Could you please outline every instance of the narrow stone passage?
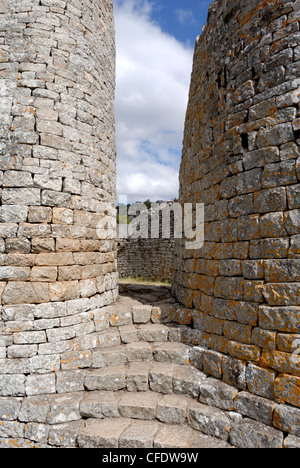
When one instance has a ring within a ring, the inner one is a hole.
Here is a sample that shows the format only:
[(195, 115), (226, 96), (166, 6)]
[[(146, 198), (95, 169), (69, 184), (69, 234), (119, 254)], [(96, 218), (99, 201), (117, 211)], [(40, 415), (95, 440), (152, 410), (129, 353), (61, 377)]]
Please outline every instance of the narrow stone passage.
[(292, 436), (285, 439), (283, 432), (272, 427), (272, 414), (274, 410), (280, 414), (280, 405), (260, 406), (264, 401), (210, 376), (203, 371), (203, 349), (196, 346), (188, 339), (191, 327), (170, 321), (170, 312), (175, 307), (169, 288), (134, 285), (124, 285), (122, 294), (114, 305), (104, 308), (102, 312), (109, 315), (109, 326), (99, 333), (97, 345), (91, 350), (93, 355), (90, 368), (56, 371), (56, 393), (35, 395), (24, 398), (16, 397), (0, 397), (0, 447), (29, 447), (132, 448), (220, 448), (247, 447), (278, 448), (292, 444)]
[[(142, 267), (152, 268), (151, 278), (167, 280), (173, 271), (172, 288), (118, 284), (117, 235), (115, 88), (116, 46), (112, 0), (2, 0), (0, 7), (0, 432), (0, 447), (81, 447), (115, 448), (132, 447), (300, 448), (300, 190), (300, 0), (214, 0), (210, 5), (207, 23), (196, 43), (180, 173), (179, 214), (173, 214), (174, 222), (182, 216), (181, 206), (203, 206), (204, 242), (187, 242), (179, 235), (163, 243), (160, 254), (165, 255), (165, 266), (160, 269), (155, 257), (144, 263), (146, 243), (123, 242), (124, 264), (132, 258)], [(146, 270), (133, 268), (128, 274), (139, 276)], [(158, 248), (151, 238), (151, 255)]]

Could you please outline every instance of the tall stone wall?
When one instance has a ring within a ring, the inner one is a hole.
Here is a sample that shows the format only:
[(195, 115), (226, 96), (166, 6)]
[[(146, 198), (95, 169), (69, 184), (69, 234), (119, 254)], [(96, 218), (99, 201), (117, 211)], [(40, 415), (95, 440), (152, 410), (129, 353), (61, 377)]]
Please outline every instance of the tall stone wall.
[(217, 0), (210, 6), (208, 22), (196, 45), (185, 134), (180, 180), (181, 184), (180, 203), (205, 203), (205, 244), (201, 250), (185, 250), (183, 242), (177, 241), (175, 257), (174, 293), (178, 301), (190, 310), (195, 340), (203, 350), (203, 365), (206, 372), (253, 394), (287, 404), (287, 414), (293, 415), (293, 407), (300, 407), (300, 175), (300, 34), (299, 29), (300, 1), (270, 0)]
[(101, 318), (101, 307), (110, 303), (117, 298), (116, 240), (98, 228), (115, 219), (115, 140), (114, 117), (115, 53), (112, 0), (2, 0), (0, 4), (0, 172), (1, 194), (0, 221), (0, 375), (0, 396), (55, 392), (55, 370), (89, 366), (89, 351), (97, 345), (97, 332)]

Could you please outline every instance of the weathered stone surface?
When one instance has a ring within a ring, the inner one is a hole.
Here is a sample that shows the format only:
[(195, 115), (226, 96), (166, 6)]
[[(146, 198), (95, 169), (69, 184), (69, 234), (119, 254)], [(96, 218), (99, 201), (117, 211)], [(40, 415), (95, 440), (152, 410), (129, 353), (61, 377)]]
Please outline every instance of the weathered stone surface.
[(1, 438), (0, 441), (0, 447), (3, 448), (18, 448), (22, 449), (29, 448), (36, 448), (34, 449), (41, 448), (50, 448), (50, 446), (43, 444), (36, 443), (28, 441), (27, 439), (17, 438), (8, 438), (10, 439), (5, 438)]
[(204, 372), (217, 378), (221, 378), (222, 374), (222, 363), (223, 355), (215, 351), (211, 351), (205, 350), (203, 354), (203, 368)]
[(280, 429), (285, 432), (292, 434), (298, 437), (300, 436), (300, 426), (299, 422), (300, 418), (300, 410), (296, 408), (290, 407), (286, 405), (280, 405), (276, 407), (274, 414), (274, 426)]
[(291, 449), (296, 449), (300, 448), (300, 438), (293, 436), (288, 436), (284, 441), (284, 448)]
[(0, 429), (0, 436), (4, 438), (9, 438), (13, 437), (20, 438), (25, 438), (25, 428), (23, 424), (16, 421), (13, 422), (9, 421), (3, 421), (5, 422), (1, 422)]
[[(115, 211), (110, 205), (115, 206), (115, 125), (113, 108), (115, 81), (115, 39), (112, 2), (97, 1), (92, 5), (80, 5), (74, 0), (68, 3), (56, 1), (29, 5), (26, 0), (20, 0), (16, 9), (13, 2), (8, 2), (1, 14), (3, 24), (0, 48), (5, 69), (1, 70), (0, 185), (1, 189), (0, 228), (0, 305), (8, 306), (5, 320), (9, 322), (0, 334), (12, 338), (12, 342), (0, 346), (0, 359), (7, 359), (6, 366), (22, 368), (22, 385), (18, 372), (12, 389), (9, 382), (3, 382), (6, 388), (0, 390), (0, 396), (21, 394), (33, 395), (56, 392), (55, 371), (63, 369), (76, 369), (91, 365), (92, 358), (90, 348), (97, 344), (95, 337), (83, 339), (95, 331), (105, 330), (104, 320), (84, 320), (81, 313), (107, 307), (117, 299), (117, 285), (116, 242), (100, 230), (101, 220), (115, 218)], [(71, 327), (59, 319), (67, 314), (65, 301), (81, 300), (87, 299), (84, 311), (80, 305), (67, 315), (77, 316)], [(82, 388), (73, 382), (69, 387), (61, 381), (59, 391)], [(28, 429), (27, 434), (34, 442), (42, 443), (42, 439), (34, 441), (32, 431)], [(51, 47), (56, 48), (57, 56), (52, 56)], [(64, 310), (58, 312), (63, 303)], [(55, 323), (46, 320), (57, 319)], [(59, 24), (59, 32), (54, 30)]]
[(274, 369), (279, 372), (286, 373), (290, 373), (300, 377), (299, 366), (300, 361), (300, 357), (296, 354), (284, 353), (279, 351), (269, 350), (264, 350), (259, 364), (263, 367)]
[(19, 420), (25, 422), (46, 423), (48, 414), (50, 409), (50, 404), (49, 397), (45, 396), (39, 396), (35, 397), (30, 397), (25, 399), (22, 403), (21, 412), (20, 410)]
[(109, 348), (106, 350), (95, 350), (93, 353), (93, 363), (92, 368), (102, 368), (108, 366), (121, 366), (125, 365), (127, 361), (126, 351), (123, 347), (119, 346), (117, 347)]
[(183, 344), (177, 343), (168, 342), (166, 343), (155, 347), (154, 352), (154, 359), (159, 362), (169, 362), (175, 364), (184, 365), (188, 365), (190, 362), (190, 351), (189, 347), (188, 347)]
[(29, 396), (47, 394), (55, 393), (56, 389), (55, 374), (51, 373), (53, 374), (48, 374), (44, 375), (36, 374), (29, 375), (26, 380), (26, 394)]
[(252, 395), (247, 392), (240, 392), (237, 396), (234, 402), (234, 408), (237, 412), (257, 421), (267, 425), (272, 426), (273, 416), (274, 410), (276, 410), (277, 406), (275, 403), (273, 403), (266, 399), (256, 396)]
[(291, 283), (287, 284), (283, 283), (278, 283), (276, 284), (267, 284), (263, 292), (264, 296), (266, 300), (270, 306), (296, 306), (300, 305), (300, 287), (299, 283)]
[(204, 404), (211, 406), (215, 406), (223, 410), (232, 411), (234, 408), (234, 401), (239, 392), (237, 389), (222, 382), (214, 379), (209, 378), (200, 384), (200, 396), (199, 401)]
[(83, 394), (79, 392), (80, 393), (76, 393), (54, 397), (51, 401), (50, 411), (47, 416), (47, 420), (48, 424), (54, 424), (65, 423), (80, 420), (81, 418), (79, 407), (80, 409), (80, 404), (83, 398)]
[(140, 340), (142, 340), (150, 342), (164, 342), (168, 340), (168, 328), (163, 325), (158, 325), (160, 324), (156, 325), (141, 325), (139, 329), (138, 330), (138, 336)]
[(286, 374), (281, 374), (275, 379), (274, 385), (275, 399), (281, 403), (287, 403), (294, 406), (300, 408), (300, 378), (296, 377)]
[(62, 371), (56, 372), (56, 389), (57, 393), (65, 393), (82, 391), (84, 390), (84, 386), (85, 372), (80, 370), (76, 371)]
[(206, 349), (199, 347), (192, 347), (190, 353), (191, 365), (196, 368), (200, 370), (204, 369), (203, 368), (203, 354), (205, 350)]
[(119, 326), (130, 325), (132, 322), (132, 315), (130, 310), (118, 309), (118, 307), (114, 308), (110, 308), (108, 309), (110, 313), (110, 322), (111, 326)]
[(129, 362), (147, 362), (152, 360), (153, 358), (153, 351), (152, 347), (149, 343), (145, 342), (140, 342), (136, 343), (131, 343), (126, 346), (126, 355)]
[(149, 382), (151, 391), (160, 392), (166, 394), (173, 393), (173, 379), (175, 375), (176, 370), (176, 366), (172, 364), (157, 363), (152, 366), (149, 376)]
[(283, 307), (273, 307), (261, 306), (259, 312), (259, 323), (262, 328), (269, 330), (276, 330), (284, 332), (293, 333), (298, 333), (300, 325), (300, 308), (291, 306)]
[(223, 411), (219, 409), (206, 406), (199, 403), (194, 403), (189, 405), (188, 417), (191, 427), (204, 433), (218, 438), (226, 441), (228, 440), (231, 427), (231, 422), (227, 415)]
[(21, 406), (21, 402), (19, 399), (15, 398), (0, 398), (0, 419), (3, 421), (10, 421), (17, 420), (20, 412)]
[(78, 443), (80, 448), (118, 448), (119, 439), (123, 432), (130, 425), (130, 419), (107, 419), (102, 421), (91, 419), (85, 422), (84, 427), (80, 429), (78, 437)]
[(166, 395), (159, 403), (156, 416), (158, 420), (164, 423), (171, 424), (176, 424), (180, 425), (185, 423), (187, 418), (188, 401), (186, 397), (177, 395)]
[(80, 403), (80, 413), (82, 417), (87, 418), (103, 419), (106, 418), (115, 418), (119, 417), (118, 401), (116, 399), (113, 392), (91, 392), (91, 394), (85, 395), (83, 399)]
[(126, 372), (124, 367), (120, 367), (116, 366), (92, 371), (87, 373), (85, 379), (85, 385), (87, 389), (91, 391), (95, 390), (116, 391), (125, 388), (126, 384)]
[(145, 448), (153, 448), (154, 439), (157, 434), (161, 429), (160, 423), (153, 421), (134, 421), (128, 428), (124, 430), (119, 440), (119, 447), (122, 448), (138, 449)]
[(153, 392), (142, 392), (137, 394), (133, 393), (126, 393), (120, 398), (119, 407), (120, 413), (122, 417), (126, 418), (146, 420), (154, 420), (156, 416), (157, 409), (161, 396)]
[(47, 444), (49, 435), (49, 428), (48, 426), (34, 423), (28, 423), (25, 427), (25, 438), (35, 442), (37, 442), (41, 444)]
[(273, 428), (264, 425), (255, 421), (246, 418), (239, 423), (233, 425), (230, 435), (230, 442), (234, 445), (239, 448), (259, 448), (263, 449), (278, 448), (283, 448), (283, 434), (279, 431)]
[(25, 303), (27, 304), (34, 303), (38, 302), (43, 303), (49, 302), (49, 292), (48, 285), (43, 283), (35, 283), (11, 282), (13, 283), (8, 283), (3, 294), (2, 298), (3, 304), (21, 304)]
[(100, 332), (99, 337), (99, 342), (100, 348), (104, 348), (102, 349), (118, 346), (121, 344), (120, 333), (117, 328), (114, 330), (106, 330), (102, 332)]
[(206, 375), (203, 373), (195, 369), (188, 366), (180, 367), (176, 368), (174, 373), (173, 382), (173, 389), (176, 394), (188, 395), (193, 398), (198, 398), (200, 393), (200, 386), (202, 382), (206, 380)]
[(195, 437), (193, 431), (189, 428), (170, 425), (162, 428), (159, 432), (154, 439), (154, 448), (190, 448), (193, 442)]
[(246, 372), (246, 380), (248, 388), (253, 394), (272, 400), (274, 399), (274, 384), (277, 374), (276, 372), (267, 369), (263, 369), (255, 365), (250, 363), (247, 367)]
[(70, 423), (55, 425), (50, 428), (49, 433), (49, 444), (52, 446), (73, 448), (77, 447), (77, 440), (78, 434), (80, 430), (84, 423), (81, 421), (70, 422)]
[(192, 449), (234, 449), (234, 447), (228, 443), (222, 440), (202, 434), (198, 433), (198, 434), (195, 438), (191, 446)]
[(267, 260), (264, 262), (265, 270), (265, 277), (267, 282), (276, 283), (292, 282), (299, 281), (300, 274), (299, 273), (299, 260), (292, 259), (288, 260), (282, 259), (284, 260)]
[[(277, 351), (277, 333), (299, 334), (298, 302), (299, 298), (299, 244), (298, 159), (299, 127), (297, 111), (299, 100), (299, 85), (294, 48), (300, 45), (291, 40), (299, 26), (284, 27), (284, 20), (290, 25), (299, 17), (298, 9), (291, 5), (288, 11), (284, 1), (258, 2), (234, 1), (229, 4), (221, 1), (211, 5), (207, 23), (196, 43), (188, 107), (186, 118), (180, 179), (180, 203), (205, 203), (205, 235), (203, 248), (188, 252), (182, 240), (176, 240), (173, 282), (173, 292), (178, 302), (192, 311), (194, 328), (209, 336), (204, 338), (210, 351), (199, 352), (192, 360), (198, 368), (242, 390), (250, 389), (257, 396), (274, 399), (274, 371), (298, 376), (296, 357), (291, 348)], [(242, 42), (248, 34), (256, 40)], [(198, 344), (203, 347), (204, 336)], [(179, 316), (174, 320), (182, 324)]]
[(223, 357), (223, 379), (227, 384), (235, 386), (241, 389), (246, 389), (246, 366), (244, 362), (231, 358)]
[(132, 311), (133, 317), (133, 319), (134, 323), (139, 324), (145, 324), (149, 322), (150, 320), (152, 309), (152, 307), (146, 306), (142, 307), (133, 307), (133, 313)]
[(130, 343), (137, 342), (138, 340), (138, 332), (135, 326), (129, 325), (125, 326), (120, 327), (120, 335), (122, 343)]
[(149, 389), (149, 375), (152, 368), (152, 364), (148, 363), (142, 363), (136, 362), (138, 363), (131, 363), (126, 371), (126, 380), (127, 390), (130, 392), (147, 392)]

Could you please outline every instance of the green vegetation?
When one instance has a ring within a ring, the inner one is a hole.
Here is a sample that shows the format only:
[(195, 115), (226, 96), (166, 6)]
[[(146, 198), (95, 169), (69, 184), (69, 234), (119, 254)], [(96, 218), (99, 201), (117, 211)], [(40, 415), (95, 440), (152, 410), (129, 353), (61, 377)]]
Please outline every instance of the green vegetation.
[[(119, 206), (117, 206), (117, 224), (130, 224), (130, 220), (128, 216), (120, 216), (120, 206), (123, 206), (121, 205)], [(130, 206), (131, 205), (127, 205), (127, 212), (128, 214), (128, 210)]]
[(138, 277), (134, 278), (120, 278), (119, 282), (122, 284), (139, 284), (146, 285), (165, 286), (170, 286), (172, 285), (172, 281), (171, 279), (167, 279), (163, 281), (158, 281), (147, 279), (143, 277)]

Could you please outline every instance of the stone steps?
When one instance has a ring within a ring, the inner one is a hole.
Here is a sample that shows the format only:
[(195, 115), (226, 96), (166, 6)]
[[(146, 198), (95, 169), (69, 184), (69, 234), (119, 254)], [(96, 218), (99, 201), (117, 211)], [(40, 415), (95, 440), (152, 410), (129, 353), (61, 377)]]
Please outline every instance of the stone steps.
[[(90, 448), (150, 448), (154, 447), (175, 448), (195, 448), (199, 446), (203, 448), (230, 448), (226, 427), (230, 425), (230, 418), (223, 412), (214, 408), (209, 409), (204, 405), (183, 395), (164, 395), (160, 393), (149, 391), (145, 392), (107, 391), (93, 391), (89, 392), (80, 392), (57, 395), (48, 395), (28, 398), (18, 405), (17, 399), (7, 399), (7, 408), (19, 421), (1, 421), (0, 428), (0, 447), (5, 447), (7, 441), (3, 437), (9, 437), (13, 434), (18, 434), (18, 438), (13, 440), (15, 445), (22, 444), (26, 438), (30, 444), (73, 447)], [(203, 427), (199, 425), (200, 415), (208, 422), (203, 423)]]
[(87, 368), (62, 369), (55, 372), (55, 393), (15, 397), (0, 398), (0, 447), (48, 447), (153, 448), (209, 448), (250, 447), (273, 448), (297, 445), (291, 435), (284, 440), (283, 433), (271, 426), (274, 407), (263, 399), (249, 394), (209, 376), (197, 368), (201, 368), (201, 348), (182, 343), (183, 329), (170, 325), (158, 323), (161, 317), (159, 308), (135, 304), (125, 308), (121, 300), (117, 307), (111, 306), (107, 314), (110, 323), (109, 327), (99, 331), (99, 343), (93, 350), (93, 358)]
[(198, 398), (200, 390), (200, 383), (206, 379), (206, 375), (191, 367), (184, 365), (178, 365), (169, 363), (147, 362), (135, 362), (125, 366), (112, 366), (99, 369), (86, 371), (83, 377), (84, 379), (83, 384), (86, 389), (90, 391), (100, 390), (115, 391), (126, 389), (128, 391), (145, 391), (150, 390), (165, 394), (173, 393), (184, 394), (194, 398)]
[(228, 444), (211, 437), (201, 434), (187, 426), (172, 425), (166, 426), (156, 421), (142, 420), (135, 420), (127, 418), (121, 418), (117, 420), (109, 419), (102, 421), (91, 419), (85, 423), (78, 436), (78, 444), (80, 448), (118, 448), (122, 449), (135, 448), (177, 448), (181, 449), (190, 448), (233, 448)]
[(187, 395), (192, 398), (198, 399), (200, 392), (200, 388), (207, 378), (205, 374), (191, 366), (173, 364), (170, 362), (158, 362), (154, 361), (142, 362), (133, 361), (126, 365), (106, 366), (97, 369), (93, 369), (72, 371), (58, 371), (56, 374), (56, 385), (58, 394), (84, 390), (93, 391), (97, 390), (108, 391), (113, 391), (126, 390), (130, 392), (135, 391), (145, 391), (150, 390), (165, 394), (175, 393)]
[[(191, 366), (156, 362), (135, 362), (125, 366), (114, 366), (93, 370), (83, 370), (75, 372), (57, 372), (57, 388), (61, 391), (67, 387), (68, 391), (59, 394), (41, 395), (24, 398), (3, 398), (0, 402), (0, 447), (12, 446), (25, 446), (35, 444), (39, 446), (76, 446), (123, 447), (118, 423), (111, 421), (120, 418), (127, 423), (125, 429), (129, 431), (133, 420), (140, 421), (156, 421), (160, 429), (155, 435), (163, 435), (162, 439), (153, 437), (150, 447), (180, 448), (189, 447), (223, 446), (247, 447), (249, 434), (251, 434), (253, 447), (276, 448), (282, 446), (283, 439), (280, 431), (238, 414), (234, 410), (238, 390), (206, 375)], [(147, 430), (139, 443), (149, 443)], [(104, 439), (109, 432), (110, 438)], [(85, 436), (80, 439), (82, 432)], [(186, 436), (181, 436), (182, 431)]]
[(136, 362), (149, 362), (154, 361), (164, 363), (168, 362), (180, 365), (189, 365), (191, 348), (180, 343), (159, 343), (153, 344), (146, 342), (137, 342), (103, 349), (94, 350), (92, 368), (101, 368), (113, 365), (124, 365)]

